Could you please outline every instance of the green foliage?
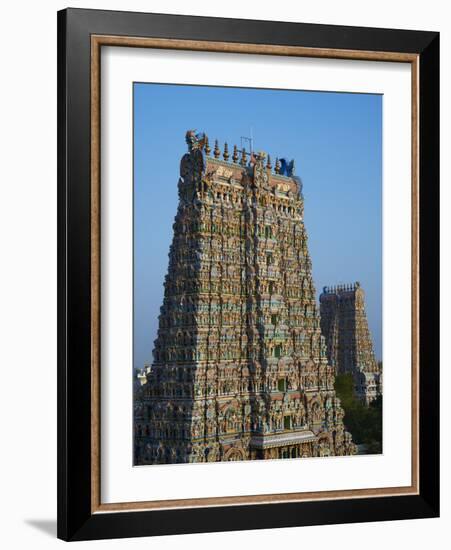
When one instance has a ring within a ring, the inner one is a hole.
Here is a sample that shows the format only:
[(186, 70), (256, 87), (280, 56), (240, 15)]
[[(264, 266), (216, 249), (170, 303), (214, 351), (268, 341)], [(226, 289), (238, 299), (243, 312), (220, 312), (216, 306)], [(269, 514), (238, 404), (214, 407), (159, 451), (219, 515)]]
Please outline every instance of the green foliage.
[(345, 374), (343, 375), (337, 375), (335, 381), (335, 389), (345, 412), (344, 421), (347, 430), (352, 434), (353, 440), (356, 444), (364, 444), (366, 447), (366, 453), (371, 454), (382, 453), (382, 396), (380, 396), (368, 406), (364, 404), (356, 397), (354, 389), (354, 381), (351, 374)]

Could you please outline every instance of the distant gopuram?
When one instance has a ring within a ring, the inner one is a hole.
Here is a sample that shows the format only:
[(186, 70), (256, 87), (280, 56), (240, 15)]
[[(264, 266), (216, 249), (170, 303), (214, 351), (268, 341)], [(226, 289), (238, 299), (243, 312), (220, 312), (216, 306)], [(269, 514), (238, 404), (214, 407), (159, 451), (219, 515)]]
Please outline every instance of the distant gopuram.
[(320, 299), (321, 331), (326, 340), (328, 361), (334, 367), (336, 374), (342, 374), (349, 373), (353, 375), (356, 394), (363, 401), (368, 404), (382, 393), (382, 374), (380, 365), (376, 362), (365, 310), (365, 295), (360, 283), (356, 283), (331, 287), (324, 287)]
[(221, 152), (216, 140), (212, 155), (207, 135), (188, 131), (186, 137), (188, 152), (180, 159), (179, 200), (159, 322), (158, 336), (154, 344), (153, 363), (135, 387), (135, 464), (201, 462), (329, 456), (355, 454), (356, 448), (343, 424), (344, 413), (334, 390), (334, 368), (328, 364), (324, 339), (321, 334), (303, 216), (302, 183), (294, 174), (294, 163), (277, 159), (273, 170), (269, 154), (241, 151), (235, 146), (230, 156), (227, 143)]

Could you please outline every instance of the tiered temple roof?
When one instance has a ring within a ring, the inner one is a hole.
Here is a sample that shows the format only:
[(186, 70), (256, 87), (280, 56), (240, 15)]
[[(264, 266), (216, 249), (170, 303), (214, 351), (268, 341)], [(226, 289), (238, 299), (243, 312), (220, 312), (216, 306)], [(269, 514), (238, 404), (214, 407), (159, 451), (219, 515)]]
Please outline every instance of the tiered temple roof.
[(277, 159), (273, 170), (269, 156), (262, 152), (247, 152), (234, 146), (230, 157), (228, 146), (224, 145), (222, 157), (217, 140), (212, 153), (207, 135), (187, 131), (188, 152), (180, 160), (179, 198), (157, 337), (154, 347), (154, 360), (145, 384), (140, 387), (135, 399), (135, 464), (218, 461), (339, 455), (354, 454), (355, 447), (343, 424), (343, 411), (334, 389), (334, 370), (328, 362), (317, 309), (303, 214), (302, 181), (294, 175), (294, 162)]

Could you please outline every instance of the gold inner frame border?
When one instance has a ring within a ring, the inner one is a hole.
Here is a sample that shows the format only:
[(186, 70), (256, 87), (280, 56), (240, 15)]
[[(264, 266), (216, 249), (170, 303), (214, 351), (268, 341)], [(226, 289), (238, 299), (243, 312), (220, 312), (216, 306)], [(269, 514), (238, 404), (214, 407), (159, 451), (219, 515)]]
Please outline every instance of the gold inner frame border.
[[(419, 55), (410, 53), (351, 50), (258, 44), (102, 35), (91, 35), (91, 248), (91, 513), (102, 513), (139, 510), (156, 510), (278, 503), (415, 495), (419, 494), (419, 252)], [(101, 503), (100, 448), (100, 281), (100, 197), (101, 185), (100, 162), (100, 90), (101, 72), (100, 55), (102, 46), (127, 47), (231, 53), (377, 61), (410, 63), (411, 67), (411, 98), (412, 102), (411, 123), (411, 166), (412, 170), (411, 197), (412, 218), (411, 223), (412, 246), (411, 253), (411, 265), (412, 285), (411, 293), (412, 315), (412, 386), (411, 390), (412, 404), (412, 447), (411, 451), (412, 477), (410, 486), (310, 492), (162, 500), (154, 501), (106, 503)]]

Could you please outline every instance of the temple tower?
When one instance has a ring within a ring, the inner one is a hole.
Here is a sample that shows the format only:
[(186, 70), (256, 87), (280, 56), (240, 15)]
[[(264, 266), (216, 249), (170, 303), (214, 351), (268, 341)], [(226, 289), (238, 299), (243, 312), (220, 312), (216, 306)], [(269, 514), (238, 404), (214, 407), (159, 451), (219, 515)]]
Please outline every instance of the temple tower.
[(249, 153), (234, 146), (230, 161), (227, 145), (222, 156), (217, 141), (212, 155), (207, 136), (189, 131), (186, 136), (189, 151), (181, 158), (178, 205), (171, 248), (152, 366), (146, 374), (146, 382), (135, 387), (135, 464), (220, 461), (355, 454), (355, 447), (343, 424), (344, 414), (334, 390), (334, 370), (328, 362), (317, 309), (303, 217), (302, 181), (294, 175), (294, 163), (278, 159), (273, 173), (270, 157), (263, 153)]
[(378, 396), (382, 394), (382, 371), (375, 358), (372, 340), (369, 329), (365, 309), (365, 295), (360, 283), (356, 283), (323, 288), (323, 292), (320, 297), (321, 330), (326, 341), (328, 361), (335, 370), (336, 374), (352, 374), (354, 379), (356, 395), (368, 404)]

